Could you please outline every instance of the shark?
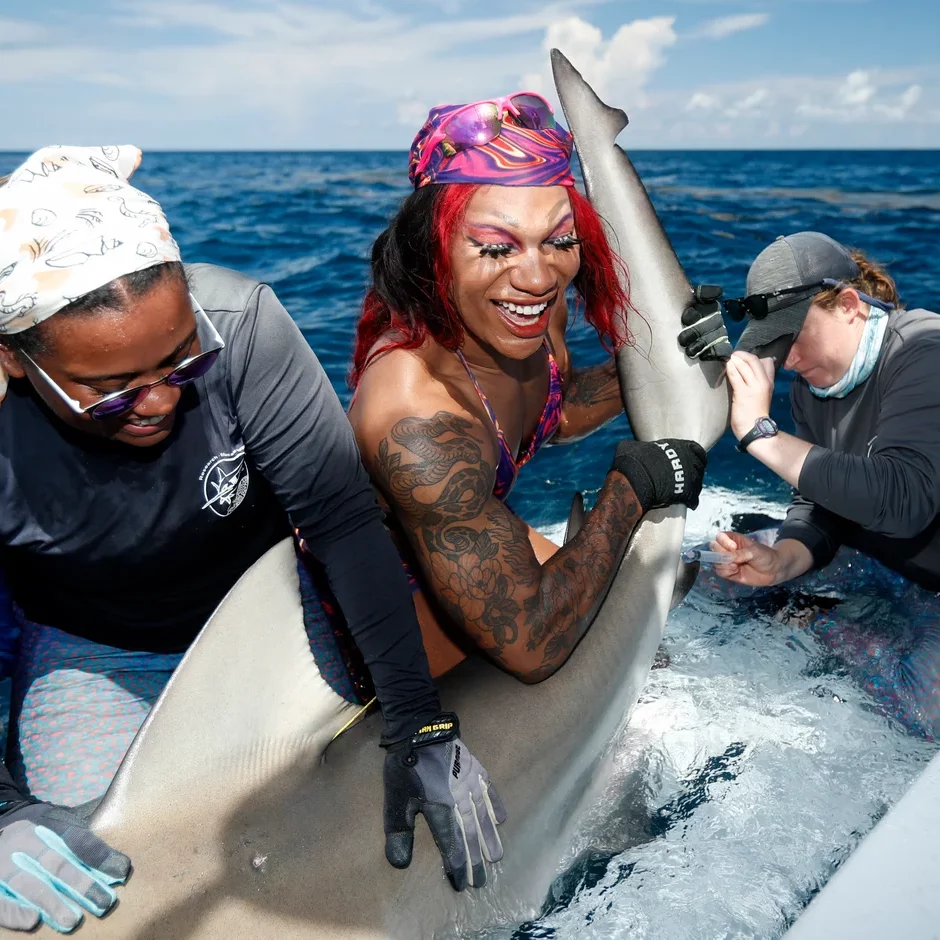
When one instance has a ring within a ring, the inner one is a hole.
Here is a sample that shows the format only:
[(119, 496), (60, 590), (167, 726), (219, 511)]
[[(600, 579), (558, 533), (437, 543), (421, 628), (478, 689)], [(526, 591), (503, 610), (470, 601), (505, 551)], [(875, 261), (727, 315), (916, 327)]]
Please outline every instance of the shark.
[[(501, 831), (506, 853), (482, 889), (455, 893), (447, 882), (427, 827), (419, 823), (411, 868), (395, 871), (384, 859), (381, 815), (383, 753), (377, 745), (381, 718), (343, 700), (320, 682), (303, 628), (293, 547), (288, 539), (269, 550), (234, 586), (195, 641), (141, 728), (108, 791), (89, 819), (94, 831), (132, 857), (135, 869), (114, 910), (100, 921), (87, 917), (79, 933), (90, 940), (224, 940), (237, 935), (259, 940), (358, 940), (447, 937), (537, 917), (584, 813), (613, 773), (612, 742), (625, 726), (649, 673), (672, 602), (685, 523), (684, 506), (649, 512), (638, 527), (589, 631), (558, 673), (535, 685), (523, 685), (481, 657), (471, 657), (438, 681), (443, 703), (460, 716), (464, 740), (486, 767), (510, 811)], [(693, 292), (634, 166), (615, 140), (628, 124), (625, 112), (605, 105), (562, 53), (551, 52), (555, 84), (578, 151), (588, 195), (609, 227), (609, 237), (626, 264), (633, 309), (618, 327), (625, 341), (616, 358), (627, 415), (637, 438), (684, 437), (710, 447), (727, 428), (729, 398), (721, 364), (688, 361), (675, 337)]]

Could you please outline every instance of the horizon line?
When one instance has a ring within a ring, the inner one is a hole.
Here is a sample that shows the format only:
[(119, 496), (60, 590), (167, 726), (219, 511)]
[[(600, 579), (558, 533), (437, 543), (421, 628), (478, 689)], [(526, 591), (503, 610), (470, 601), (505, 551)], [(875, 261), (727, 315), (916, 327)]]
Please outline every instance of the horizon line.
[[(689, 153), (931, 153), (940, 152), (940, 145), (917, 147), (776, 147), (649, 147), (629, 148), (628, 154), (656, 152)], [(272, 154), (305, 153), (328, 154), (408, 154), (409, 149), (387, 148), (369, 149), (365, 148), (341, 149), (295, 147), (287, 148), (198, 148), (184, 149), (169, 147), (141, 148), (142, 153), (188, 154), (193, 153)], [(27, 148), (0, 148), (0, 155), (11, 154), (29, 154), (37, 151)], [(93, 144), (77, 144), (73, 146), (97, 146)]]

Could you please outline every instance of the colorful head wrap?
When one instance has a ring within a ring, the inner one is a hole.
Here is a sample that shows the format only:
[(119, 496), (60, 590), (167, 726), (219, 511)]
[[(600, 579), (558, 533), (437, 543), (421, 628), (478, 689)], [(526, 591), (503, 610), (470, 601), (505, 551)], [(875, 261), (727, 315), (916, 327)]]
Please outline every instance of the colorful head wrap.
[[(180, 261), (180, 253), (159, 203), (127, 183), (142, 159), (140, 150), (133, 146), (47, 147), (29, 157), (0, 189), (0, 334), (17, 333), (37, 325), (73, 301), (119, 277), (166, 262)], [(0, 402), (6, 389), (6, 377), (0, 369)]]
[(512, 186), (530, 186), (575, 185), (570, 166), (574, 138), (561, 126), (535, 130), (522, 127), (503, 121), (500, 135), (490, 142), (455, 153), (443, 143), (436, 146), (427, 165), (420, 174), (416, 172), (426, 145), (441, 121), (464, 105), (442, 105), (431, 109), (427, 120), (414, 139), (410, 150), (409, 177), (416, 189), (432, 183), (477, 183)]

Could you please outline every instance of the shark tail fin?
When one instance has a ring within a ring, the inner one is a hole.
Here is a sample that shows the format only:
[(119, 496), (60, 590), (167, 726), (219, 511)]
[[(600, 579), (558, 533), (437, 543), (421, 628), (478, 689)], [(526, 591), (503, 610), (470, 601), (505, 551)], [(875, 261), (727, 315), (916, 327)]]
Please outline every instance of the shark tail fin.
[[(578, 85), (578, 95), (592, 98), (603, 117), (605, 128), (613, 141), (628, 126), (629, 118), (622, 109), (611, 107), (602, 101), (580, 73), (560, 50), (553, 48), (550, 52), (553, 75), (556, 88), (567, 84)], [(561, 103), (570, 128), (572, 124), (572, 118)]]

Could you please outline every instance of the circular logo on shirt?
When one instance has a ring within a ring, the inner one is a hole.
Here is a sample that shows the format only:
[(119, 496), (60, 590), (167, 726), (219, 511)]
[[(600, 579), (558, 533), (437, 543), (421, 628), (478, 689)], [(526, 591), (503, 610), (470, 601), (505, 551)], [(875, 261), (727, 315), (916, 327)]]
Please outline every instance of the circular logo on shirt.
[(218, 516), (225, 517), (235, 511), (245, 498), (249, 485), (249, 473), (245, 457), (244, 447), (231, 453), (216, 456), (205, 466), (200, 476), (203, 488), (204, 509), (208, 508)]

